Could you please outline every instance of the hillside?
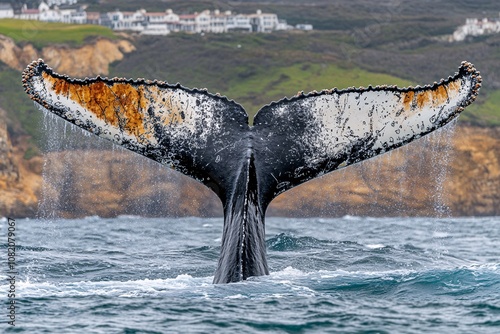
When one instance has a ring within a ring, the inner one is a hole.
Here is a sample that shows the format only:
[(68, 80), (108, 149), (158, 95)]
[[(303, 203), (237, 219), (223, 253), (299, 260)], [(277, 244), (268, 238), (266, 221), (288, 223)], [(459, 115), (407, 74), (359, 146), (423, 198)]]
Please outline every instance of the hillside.
[[(313, 24), (316, 29), (327, 30), (344, 30), (365, 29), (374, 25), (393, 26), (397, 25), (404, 28), (392, 31), (397, 35), (404, 38), (408, 31), (413, 31), (413, 35), (430, 35), (451, 32), (456, 25), (464, 21), (466, 17), (488, 15), (498, 17), (498, 3), (494, 0), (475, 1), (469, 0), (459, 2), (452, 0), (391, 1), (382, 2), (375, 4), (370, 0), (314, 0), (310, 1), (294, 0), (273, 1), (251, 0), (200, 0), (194, 1), (158, 0), (144, 0), (140, 2), (140, 7), (150, 11), (163, 11), (168, 8), (180, 13), (191, 13), (208, 9), (230, 10), (241, 13), (251, 13), (258, 9), (268, 12), (276, 13), (290, 24), (307, 23)], [(78, 2), (90, 4), (89, 10), (111, 11), (116, 9), (132, 11), (138, 9), (138, 2), (131, 0), (81, 0)], [(404, 27), (413, 27), (405, 30)]]
[[(301, 13), (326, 24), (325, 16), (330, 14), (337, 27), (329, 26), (332, 30), (262, 34), (187, 35), (175, 34), (165, 37), (117, 36), (108, 30), (87, 31), (87, 27), (48, 25), (33, 36), (20, 39), (23, 27), (12, 28), (11, 22), (0, 24), (0, 36), (0, 107), (5, 110), (6, 129), (2, 131), (0, 154), (6, 163), (0, 166), (0, 215), (34, 216), (41, 198), (56, 199), (45, 203), (42, 211), (67, 216), (99, 214), (105, 216), (127, 213), (156, 215), (177, 214), (183, 215), (220, 214), (219, 204), (207, 190), (175, 173), (158, 171), (156, 167), (123, 153), (111, 153), (109, 146), (93, 145), (93, 139), (66, 131), (64, 126), (52, 127), (50, 119), (45, 119), (20, 88), (20, 69), (32, 59), (42, 57), (58, 71), (79, 77), (101, 74), (122, 77), (158, 79), (220, 93), (242, 104), (250, 115), (254, 115), (262, 105), (300, 91), (320, 90), (325, 88), (393, 84), (402, 86), (428, 84), (454, 73), (462, 60), (469, 60), (481, 70), (484, 80), (478, 101), (461, 116), (452, 151), (456, 153), (445, 170), (448, 177), (438, 190), (440, 171), (423, 167), (440, 161), (442, 143), (429, 149), (429, 144), (419, 144), (405, 151), (354, 167), (352, 171), (336, 173), (279, 197), (269, 213), (283, 215), (337, 215), (341, 214), (386, 215), (433, 215), (443, 199), (456, 215), (499, 215), (500, 201), (497, 194), (500, 187), (500, 134), (500, 80), (500, 36), (489, 36), (452, 44), (443, 41), (440, 36), (449, 32), (475, 9), (481, 8), (479, 15), (493, 11), (495, 6), (486, 1), (475, 7), (463, 5), (441, 20), (437, 20), (437, 13), (451, 9), (451, 1), (440, 1), (435, 13), (430, 10), (435, 2), (423, 1), (420, 7), (405, 3), (395, 8), (380, 6), (372, 10), (367, 1), (356, 0), (361, 6), (356, 10), (345, 1), (334, 2), (318, 1), (304, 5), (297, 1), (286, 1), (287, 5), (244, 1), (201, 1), (195, 6), (237, 10), (249, 12), (257, 8), (277, 12), (281, 16)], [(161, 10), (170, 7), (177, 11), (192, 11), (194, 2), (146, 1), (140, 3), (149, 10)], [(53, 166), (44, 173), (52, 173), (51, 180), (61, 182), (58, 187), (42, 186), (41, 172), (44, 164)], [(134, 183), (124, 183), (120, 176), (127, 170), (135, 171)], [(117, 5), (111, 1), (101, 1), (101, 9)], [(120, 0), (122, 10), (136, 3)], [(55, 138), (53, 133), (63, 131), (65, 136)], [(78, 150), (91, 147), (92, 151), (84, 154)], [(40, 150), (50, 152), (45, 158), (40, 156)], [(67, 151), (76, 150), (76, 157)]]
[(121, 77), (136, 77), (157, 78), (172, 83), (180, 82), (187, 87), (207, 88), (213, 92), (218, 92), (241, 103), (252, 116), (263, 105), (284, 96), (292, 96), (300, 90), (309, 91), (327, 88), (385, 84), (407, 85), (428, 84), (453, 74), (461, 62), (466, 59), (474, 63), (482, 72), (484, 80), (480, 98), (474, 108), (467, 109), (463, 119), (475, 125), (500, 125), (500, 113), (492, 107), (500, 88), (500, 65), (495, 55), (499, 52), (500, 44), (495, 43), (500, 37), (493, 36), (468, 43), (452, 44), (429, 40), (424, 46), (416, 45), (410, 47), (405, 44), (393, 46), (392, 50), (363, 47), (353, 44), (352, 37), (343, 33), (327, 31), (317, 32), (288, 32), (259, 35), (255, 34), (192, 35), (174, 34), (167, 38), (153, 37), (142, 37), (135, 40), (135, 46), (142, 52), (131, 53), (121, 62), (111, 65), (111, 74)]
[(3, 36), (10, 37), (17, 43), (28, 42), (32, 44), (37, 48), (41, 48), (48, 45), (56, 43), (64, 43), (73, 46), (80, 46), (89, 39), (96, 36), (105, 37), (109, 39), (115, 39), (116, 37), (112, 30), (105, 27), (93, 25), (74, 25), (59, 23), (50, 23), (37, 21), (10, 19), (0, 19), (0, 31)]

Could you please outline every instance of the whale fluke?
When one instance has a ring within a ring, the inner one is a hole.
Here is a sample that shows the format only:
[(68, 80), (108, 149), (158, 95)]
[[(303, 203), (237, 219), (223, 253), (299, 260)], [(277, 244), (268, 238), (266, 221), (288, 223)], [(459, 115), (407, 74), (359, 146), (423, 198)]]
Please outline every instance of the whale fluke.
[(433, 131), (454, 119), (476, 98), (481, 84), (481, 77), (471, 63), (463, 62), (456, 74), (438, 83), (422, 87), (399, 88), (386, 86), (339, 90), (335, 89), (302, 94), (265, 105), (256, 115), (252, 127), (248, 123), (248, 116), (240, 105), (224, 97), (201, 90), (156, 81), (98, 78), (80, 80), (57, 74), (39, 59), (30, 64), (23, 73), (23, 86), (32, 99), (45, 109), (86, 130), (198, 180), (216, 193), (222, 201), (224, 210), (224, 225), (221, 253), (214, 279), (215, 283), (236, 282), (249, 277), (268, 274), (266, 257), (264, 216), (268, 205), (279, 194), (309, 180), (397, 148)]

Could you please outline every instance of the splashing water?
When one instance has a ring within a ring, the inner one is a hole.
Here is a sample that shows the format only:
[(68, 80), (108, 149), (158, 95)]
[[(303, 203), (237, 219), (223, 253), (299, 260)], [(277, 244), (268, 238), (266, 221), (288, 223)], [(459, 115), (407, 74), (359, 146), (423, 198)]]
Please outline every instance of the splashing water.
[[(120, 206), (117, 210), (116, 214), (123, 212), (140, 215), (147, 216), (149, 212), (158, 208), (162, 209), (175, 206), (179, 199), (175, 192), (170, 190), (170, 183), (177, 183), (178, 176), (154, 162), (130, 152), (77, 127), (44, 110), (44, 114), (42, 127), (47, 135), (42, 147), (44, 154), (44, 159), (42, 175), (43, 180), (37, 217), (51, 220), (63, 216), (79, 214), (76, 204), (85, 201), (84, 197), (92, 198), (93, 184), (98, 189), (109, 191), (102, 183), (115, 181), (111, 188), (115, 197), (119, 199)], [(138, 201), (134, 193), (135, 188), (141, 189), (140, 182), (148, 184), (148, 192), (143, 195), (144, 200)], [(89, 210), (79, 209), (86, 213)]]
[(450, 217), (451, 213), (450, 209), (445, 202), (445, 183), (448, 171), (448, 165), (452, 158), (453, 147), (452, 145), (457, 122), (456, 118), (446, 126), (440, 129), (438, 133), (433, 133), (429, 136), (429, 140), (436, 142), (432, 147), (432, 160), (433, 172), (436, 176), (435, 181), (435, 192), (433, 196), (434, 200), (434, 210), (437, 217)]

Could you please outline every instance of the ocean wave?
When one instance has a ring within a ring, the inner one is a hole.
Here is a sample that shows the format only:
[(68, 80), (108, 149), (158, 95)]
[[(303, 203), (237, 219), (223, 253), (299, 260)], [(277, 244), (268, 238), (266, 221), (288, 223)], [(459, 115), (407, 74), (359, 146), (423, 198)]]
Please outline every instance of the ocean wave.
[(291, 251), (305, 249), (320, 247), (322, 244), (329, 243), (329, 241), (322, 240), (312, 237), (298, 237), (292, 234), (286, 233), (281, 233), (277, 235), (268, 239), (266, 242), (268, 249), (274, 251)]
[(116, 219), (131, 220), (142, 219), (143, 217), (139, 215), (124, 214), (116, 216)]
[[(96, 296), (123, 297), (164, 296), (184, 298), (269, 298), (277, 295), (283, 296), (312, 295), (330, 293), (357, 293), (378, 295), (389, 294), (397, 294), (401, 296), (409, 296), (413, 294), (445, 295), (456, 296), (471, 294), (500, 297), (500, 271), (499, 264), (472, 264), (468, 266), (447, 269), (437, 268), (422, 270), (401, 269), (380, 271), (361, 271), (333, 270), (305, 271), (290, 267), (272, 273), (268, 276), (253, 277), (246, 281), (225, 285), (212, 285), (213, 276), (201, 277), (194, 277), (188, 274), (179, 275), (174, 278), (156, 279), (145, 279), (121, 281), (114, 280), (106, 281), (48, 282), (35, 282), (28, 280), (17, 282), (17, 293), (19, 298), (40, 298)], [(0, 289), (7, 290), (7, 285), (1, 285)], [(3, 283), (7, 277), (0, 277)]]
[[(109, 280), (111, 281), (89, 281), (67, 282), (63, 283), (59, 282), (33, 282), (29, 280), (17, 282), (17, 294), (18, 298), (65, 297), (97, 296), (131, 297), (137, 297), (149, 295), (159, 295), (162, 291), (183, 290), (187, 290), (207, 285), (211, 285), (212, 277), (194, 278), (186, 273), (170, 279), (146, 279), (123, 281)], [(1, 286), (3, 289), (7, 286)]]

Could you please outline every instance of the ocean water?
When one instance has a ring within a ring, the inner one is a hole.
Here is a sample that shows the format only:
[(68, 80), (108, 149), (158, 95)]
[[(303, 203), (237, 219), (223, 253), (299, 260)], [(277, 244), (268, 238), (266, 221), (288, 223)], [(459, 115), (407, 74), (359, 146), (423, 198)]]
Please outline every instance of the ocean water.
[[(266, 219), (268, 255), (271, 275), (228, 285), (211, 284), (219, 253), (222, 228), (222, 218), (149, 218), (125, 216), (112, 219), (93, 217), (71, 220), (16, 220), (16, 327), (8, 325), (7, 304), (3, 303), (0, 330), (7, 332), (32, 333), (317, 333), (500, 333), (500, 218), (376, 218), (346, 217), (334, 219), (298, 219), (270, 218)], [(2, 299), (7, 303), (7, 268), (4, 260), (0, 288)], [(7, 219), (0, 221), (3, 251), (7, 259)]]

